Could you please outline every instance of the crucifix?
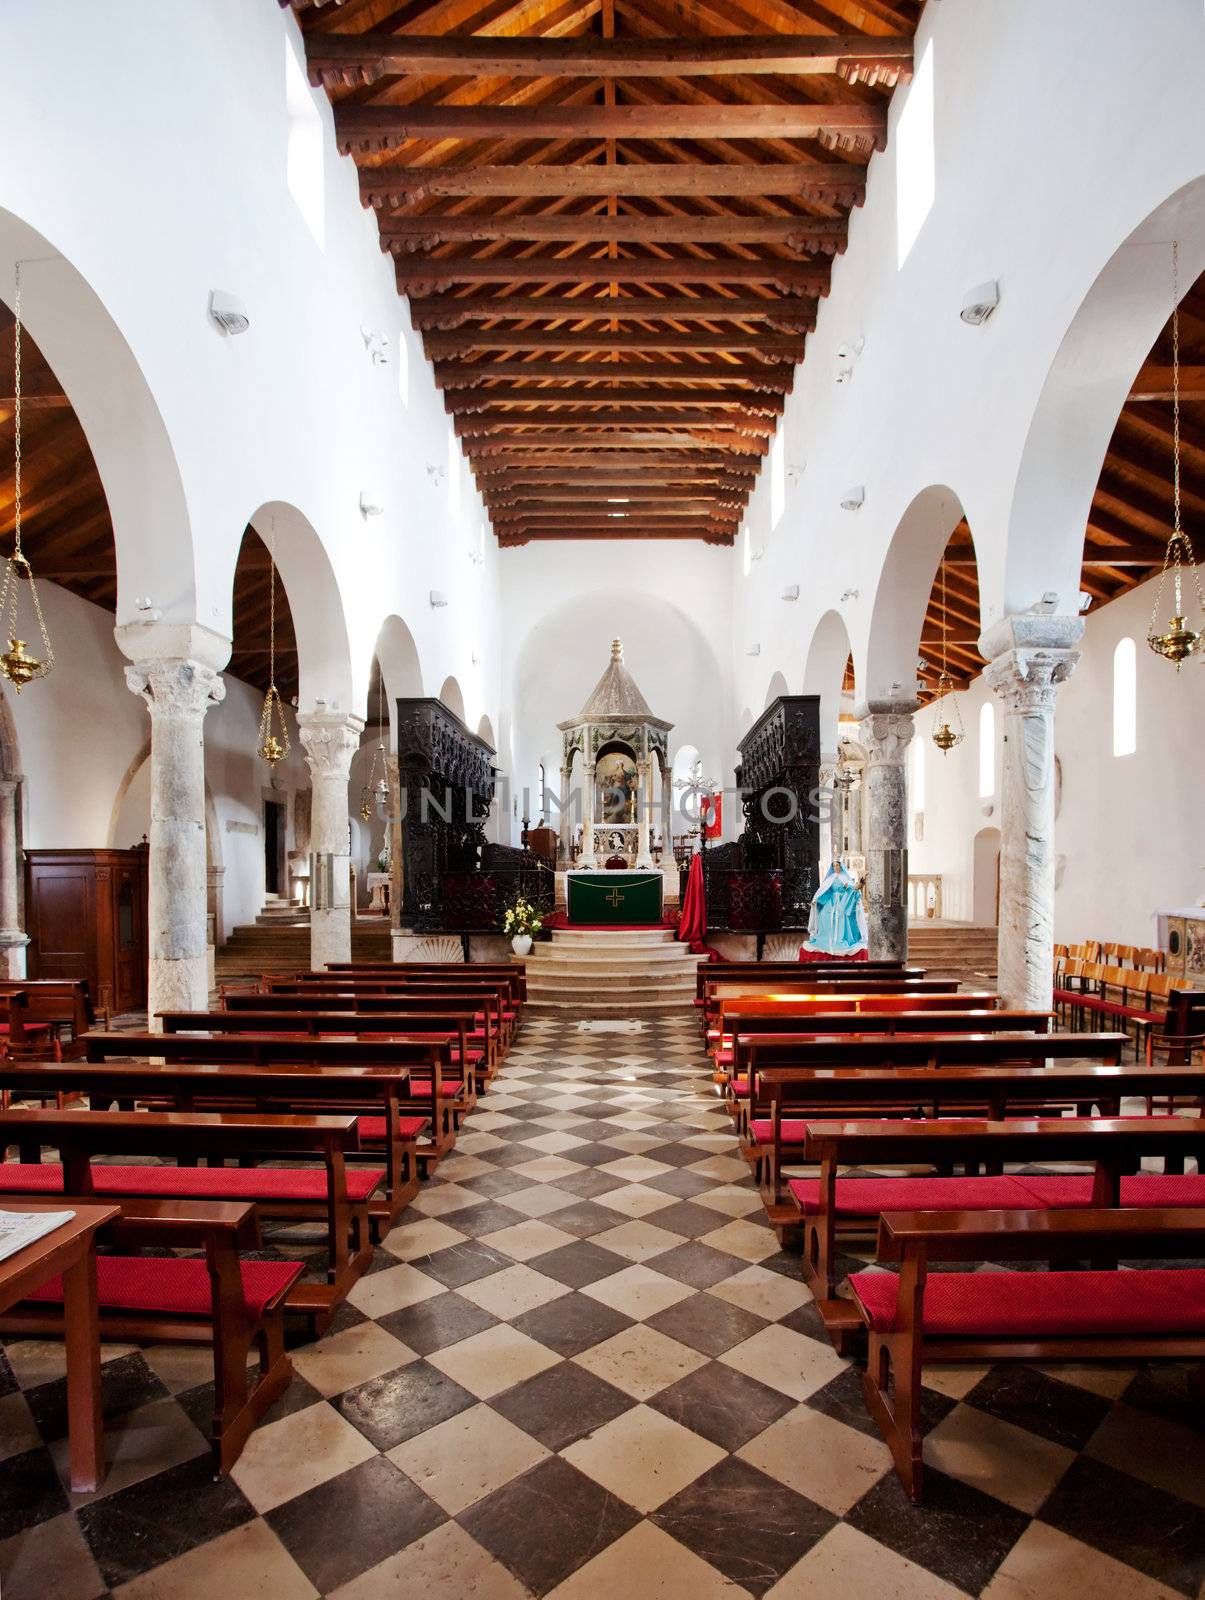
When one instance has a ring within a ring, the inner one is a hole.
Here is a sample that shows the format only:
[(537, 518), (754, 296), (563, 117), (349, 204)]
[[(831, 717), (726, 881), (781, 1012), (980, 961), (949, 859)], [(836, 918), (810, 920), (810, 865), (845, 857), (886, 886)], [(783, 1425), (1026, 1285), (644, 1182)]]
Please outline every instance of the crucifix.
[(623, 902), (624, 896), (616, 886), (605, 898), (612, 907), (617, 909), (619, 905)]

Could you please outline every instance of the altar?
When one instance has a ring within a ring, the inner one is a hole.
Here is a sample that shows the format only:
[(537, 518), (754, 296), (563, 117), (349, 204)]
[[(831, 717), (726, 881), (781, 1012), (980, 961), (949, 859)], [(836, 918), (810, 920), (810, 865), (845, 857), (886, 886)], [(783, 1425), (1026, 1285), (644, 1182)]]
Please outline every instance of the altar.
[(663, 913), (663, 875), (659, 872), (587, 871), (570, 871), (566, 876), (567, 919), (570, 926), (595, 925), (631, 926), (660, 924)]

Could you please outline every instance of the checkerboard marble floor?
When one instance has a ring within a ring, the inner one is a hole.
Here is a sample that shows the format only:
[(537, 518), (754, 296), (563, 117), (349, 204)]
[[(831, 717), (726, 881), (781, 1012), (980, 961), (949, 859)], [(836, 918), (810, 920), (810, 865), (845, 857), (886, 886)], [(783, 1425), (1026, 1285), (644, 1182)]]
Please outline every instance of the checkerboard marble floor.
[(1132, 1600), (1200, 1595), (1205, 1584), (1205, 1416), (1188, 1401), (1184, 1368), (979, 1366), (928, 1373), (927, 1505), (908, 1504), (862, 1403), (858, 1377), (825, 1340), (793, 1256), (779, 1252), (708, 1076), (693, 1017), (645, 1026), (528, 1021), (499, 1079), (467, 1123), (457, 1148), (384, 1244), (326, 1338), (294, 1348), (297, 1377), (224, 1483), (211, 1482), (205, 1436), (210, 1400), (207, 1350), (106, 1348), (104, 1372), (110, 1473), (99, 1495), (74, 1497), (63, 1489), (65, 1411), (61, 1346), (11, 1341), (0, 1358), (0, 1581), (4, 1600), (300, 1600), (304, 1597), (508, 1600), (743, 1596), (856, 1600), (1061, 1600), (1073, 1593)]

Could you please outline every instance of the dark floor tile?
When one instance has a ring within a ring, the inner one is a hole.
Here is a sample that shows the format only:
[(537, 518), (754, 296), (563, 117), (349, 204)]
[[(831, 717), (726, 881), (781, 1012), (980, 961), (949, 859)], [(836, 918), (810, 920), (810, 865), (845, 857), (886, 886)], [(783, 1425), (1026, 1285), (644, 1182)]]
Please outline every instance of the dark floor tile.
[(1075, 1461), (1040, 1509), (1041, 1520), (1186, 1595), (1196, 1597), (1205, 1581), (1205, 1511), (1086, 1456)]
[(1048, 1376), (1032, 1365), (1003, 1363), (994, 1367), (965, 1397), (966, 1403), (1074, 1450), (1082, 1449), (1108, 1412), (1111, 1402), (1082, 1388)]
[(496, 1249), (483, 1243), (479, 1238), (472, 1238), (412, 1262), (416, 1268), (450, 1288), (457, 1288), (514, 1265), (512, 1260)]
[(0, 1350), (0, 1398), (15, 1391), (19, 1386), (2, 1347)]
[[(599, 1205), (587, 1198), (548, 1214), (542, 1220), (580, 1239), (585, 1239), (615, 1226), (625, 1220), (621, 1214), (610, 1208)], [(620, 1186), (617, 1182), (598, 1192), (609, 1192), (610, 1188)], [(566, 1180), (559, 1179), (556, 1188), (564, 1188)]]
[(446, 1514), (401, 1471), (383, 1456), (377, 1456), (270, 1511), (264, 1518), (319, 1592), (334, 1590), (447, 1521)]
[(455, 1293), (446, 1293), (416, 1305), (383, 1315), (377, 1319), (378, 1323), (422, 1357), (495, 1325), (499, 1319)]
[(584, 1202), (623, 1186), (623, 1180), (593, 1168), (582, 1167), (578, 1170), (558, 1177), (554, 1186), (564, 1193), (577, 1196)]
[(791, 1330), (825, 1342), (828, 1336), (820, 1313), (813, 1300), (799, 1306), (779, 1320), (781, 1325)]
[(1205, 1395), (1190, 1389), (1189, 1380), (1195, 1369), (1193, 1364), (1168, 1362), (1143, 1367), (1136, 1373), (1124, 1395), (1127, 1404), (1200, 1432), (1205, 1432)]
[(506, 1145), (486, 1152), (478, 1158), (490, 1161), (498, 1169), (463, 1181), (459, 1186), (469, 1191), (495, 1199), (531, 1186), (530, 1178), (505, 1170), (508, 1166), (517, 1165), (531, 1159), (531, 1152), (515, 1146)]
[(491, 1402), (493, 1408), (551, 1450), (559, 1451), (632, 1408), (634, 1403), (629, 1396), (571, 1361), (567, 1361), (522, 1383)]
[[(359, 1326), (371, 1319), (346, 1300), (337, 1307), (325, 1332), (327, 1336)], [(300, 1342), (305, 1343), (312, 1342), (313, 1336), (308, 1319), (304, 1326), (305, 1337)], [(397, 1266), (397, 1257), (389, 1257), (393, 1266)]]
[(701, 1368), (663, 1390), (648, 1402), (650, 1406), (730, 1452), (735, 1451), (794, 1407), (796, 1402), (783, 1394), (716, 1361)]
[[(574, 1289), (581, 1288), (626, 1268), (630, 1263), (628, 1259), (583, 1238), (528, 1261), (528, 1266)], [(551, 1220), (554, 1226), (559, 1226), (559, 1214), (554, 1214)]]
[(113, 1588), (255, 1518), (255, 1512), (231, 1478), (214, 1481), (210, 1454), (205, 1454), (83, 1507), (76, 1515), (105, 1582)]
[[(862, 1387), (861, 1369), (850, 1366), (823, 1387), (810, 1395), (804, 1403), (811, 1408), (846, 1424), (871, 1437), (881, 1438), (881, 1432), (867, 1410)], [(921, 1388), (920, 1424), (923, 1433), (927, 1433), (946, 1417), (958, 1403), (932, 1389)], [(814, 1336), (826, 1342), (826, 1337), (822, 1332)]]
[(691, 1166), (714, 1152), (677, 1142), (667, 1142), (642, 1152), (648, 1159), (658, 1161), (674, 1167), (684, 1167)]
[[(623, 1158), (631, 1153), (609, 1143), (595, 1142), (577, 1146), (562, 1153), (564, 1158), (586, 1169), (594, 1169)], [(626, 1130), (615, 1128), (612, 1132), (618, 1134)]]
[(684, 1237), (692, 1239), (713, 1231), (726, 1220), (721, 1212), (687, 1199), (665, 1207), (653, 1214), (652, 1220), (659, 1226)]
[(68, 1509), (68, 1499), (61, 1485), (48, 1449), (38, 1448), (0, 1461), (0, 1539), (33, 1527)]
[(702, 1292), (646, 1319), (648, 1326), (687, 1345), (703, 1354), (715, 1357), (764, 1328), (767, 1322), (755, 1314)]
[(380, 1450), (385, 1451), (476, 1404), (475, 1397), (426, 1361), (420, 1360), (389, 1374), (371, 1380), (338, 1396), (332, 1404)]
[(440, 1216), (438, 1220), (468, 1236), (474, 1238), (529, 1220), (525, 1215), (494, 1200), (488, 1200), (480, 1204)]
[[(138, 1352), (103, 1363), (101, 1370), (102, 1411), (107, 1420), (148, 1403), (167, 1397), (169, 1391)], [(48, 1442), (67, 1436), (67, 1380), (62, 1378), (25, 1390), (25, 1398), (43, 1439)]]
[(970, 1486), (928, 1468), (924, 1472), (924, 1504), (917, 1506), (911, 1502), (894, 1470), (886, 1474), (847, 1515), (845, 1520), (855, 1528), (969, 1594), (979, 1595), (1031, 1520), (1027, 1515)]
[(652, 1514), (652, 1521), (756, 1597), (764, 1595), (839, 1520), (829, 1512), (730, 1455)]
[[(673, 1171), (657, 1175), (647, 1180), (648, 1186), (659, 1190), (664, 1193), (687, 1199), (716, 1188), (716, 1180), (706, 1178), (685, 1168), (680, 1168)], [(696, 1161), (705, 1159), (705, 1152), (696, 1152)], [(721, 1223), (727, 1219), (720, 1213), (716, 1213)]]
[[(696, 1289), (706, 1289), (748, 1268), (745, 1261), (695, 1240), (690, 1240), (655, 1257), (656, 1270)], [(655, 1220), (660, 1227), (660, 1214), (656, 1213)]]
[(632, 1325), (632, 1319), (584, 1294), (573, 1293), (561, 1297), (514, 1318), (512, 1325), (520, 1331), (567, 1358), (577, 1355)]
[(638, 1513), (561, 1458), (554, 1456), (462, 1513), (457, 1521), (537, 1596), (543, 1596), (640, 1521)]
[(591, 1118), (567, 1127), (564, 1131), (571, 1136), (594, 1142), (604, 1142), (616, 1136), (621, 1131), (611, 1122), (598, 1118)]

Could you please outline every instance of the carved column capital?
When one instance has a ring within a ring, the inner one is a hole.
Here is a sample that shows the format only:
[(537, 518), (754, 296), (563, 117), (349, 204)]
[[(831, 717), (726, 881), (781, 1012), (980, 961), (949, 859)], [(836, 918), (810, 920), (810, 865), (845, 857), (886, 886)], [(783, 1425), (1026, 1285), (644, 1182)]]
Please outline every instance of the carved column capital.
[(1078, 649), (1018, 646), (1007, 650), (988, 663), (983, 674), (986, 682), (1005, 708), (1023, 715), (1053, 712), (1059, 685), (1070, 677), (1081, 656)]
[(359, 748), (364, 724), (362, 719), (341, 713), (335, 714), (314, 712), (298, 716), (299, 735), (312, 776), (316, 779), (326, 778), (347, 780), (354, 755)]
[(866, 749), (869, 768), (873, 768), (903, 765), (914, 731), (914, 720), (911, 707), (907, 709), (871, 709), (859, 726), (859, 741)]
[(166, 657), (141, 660), (126, 667), (125, 675), (128, 688), (143, 698), (154, 721), (164, 718), (201, 720), (209, 706), (224, 700), (226, 690), (223, 678), (214, 668), (192, 658)]

